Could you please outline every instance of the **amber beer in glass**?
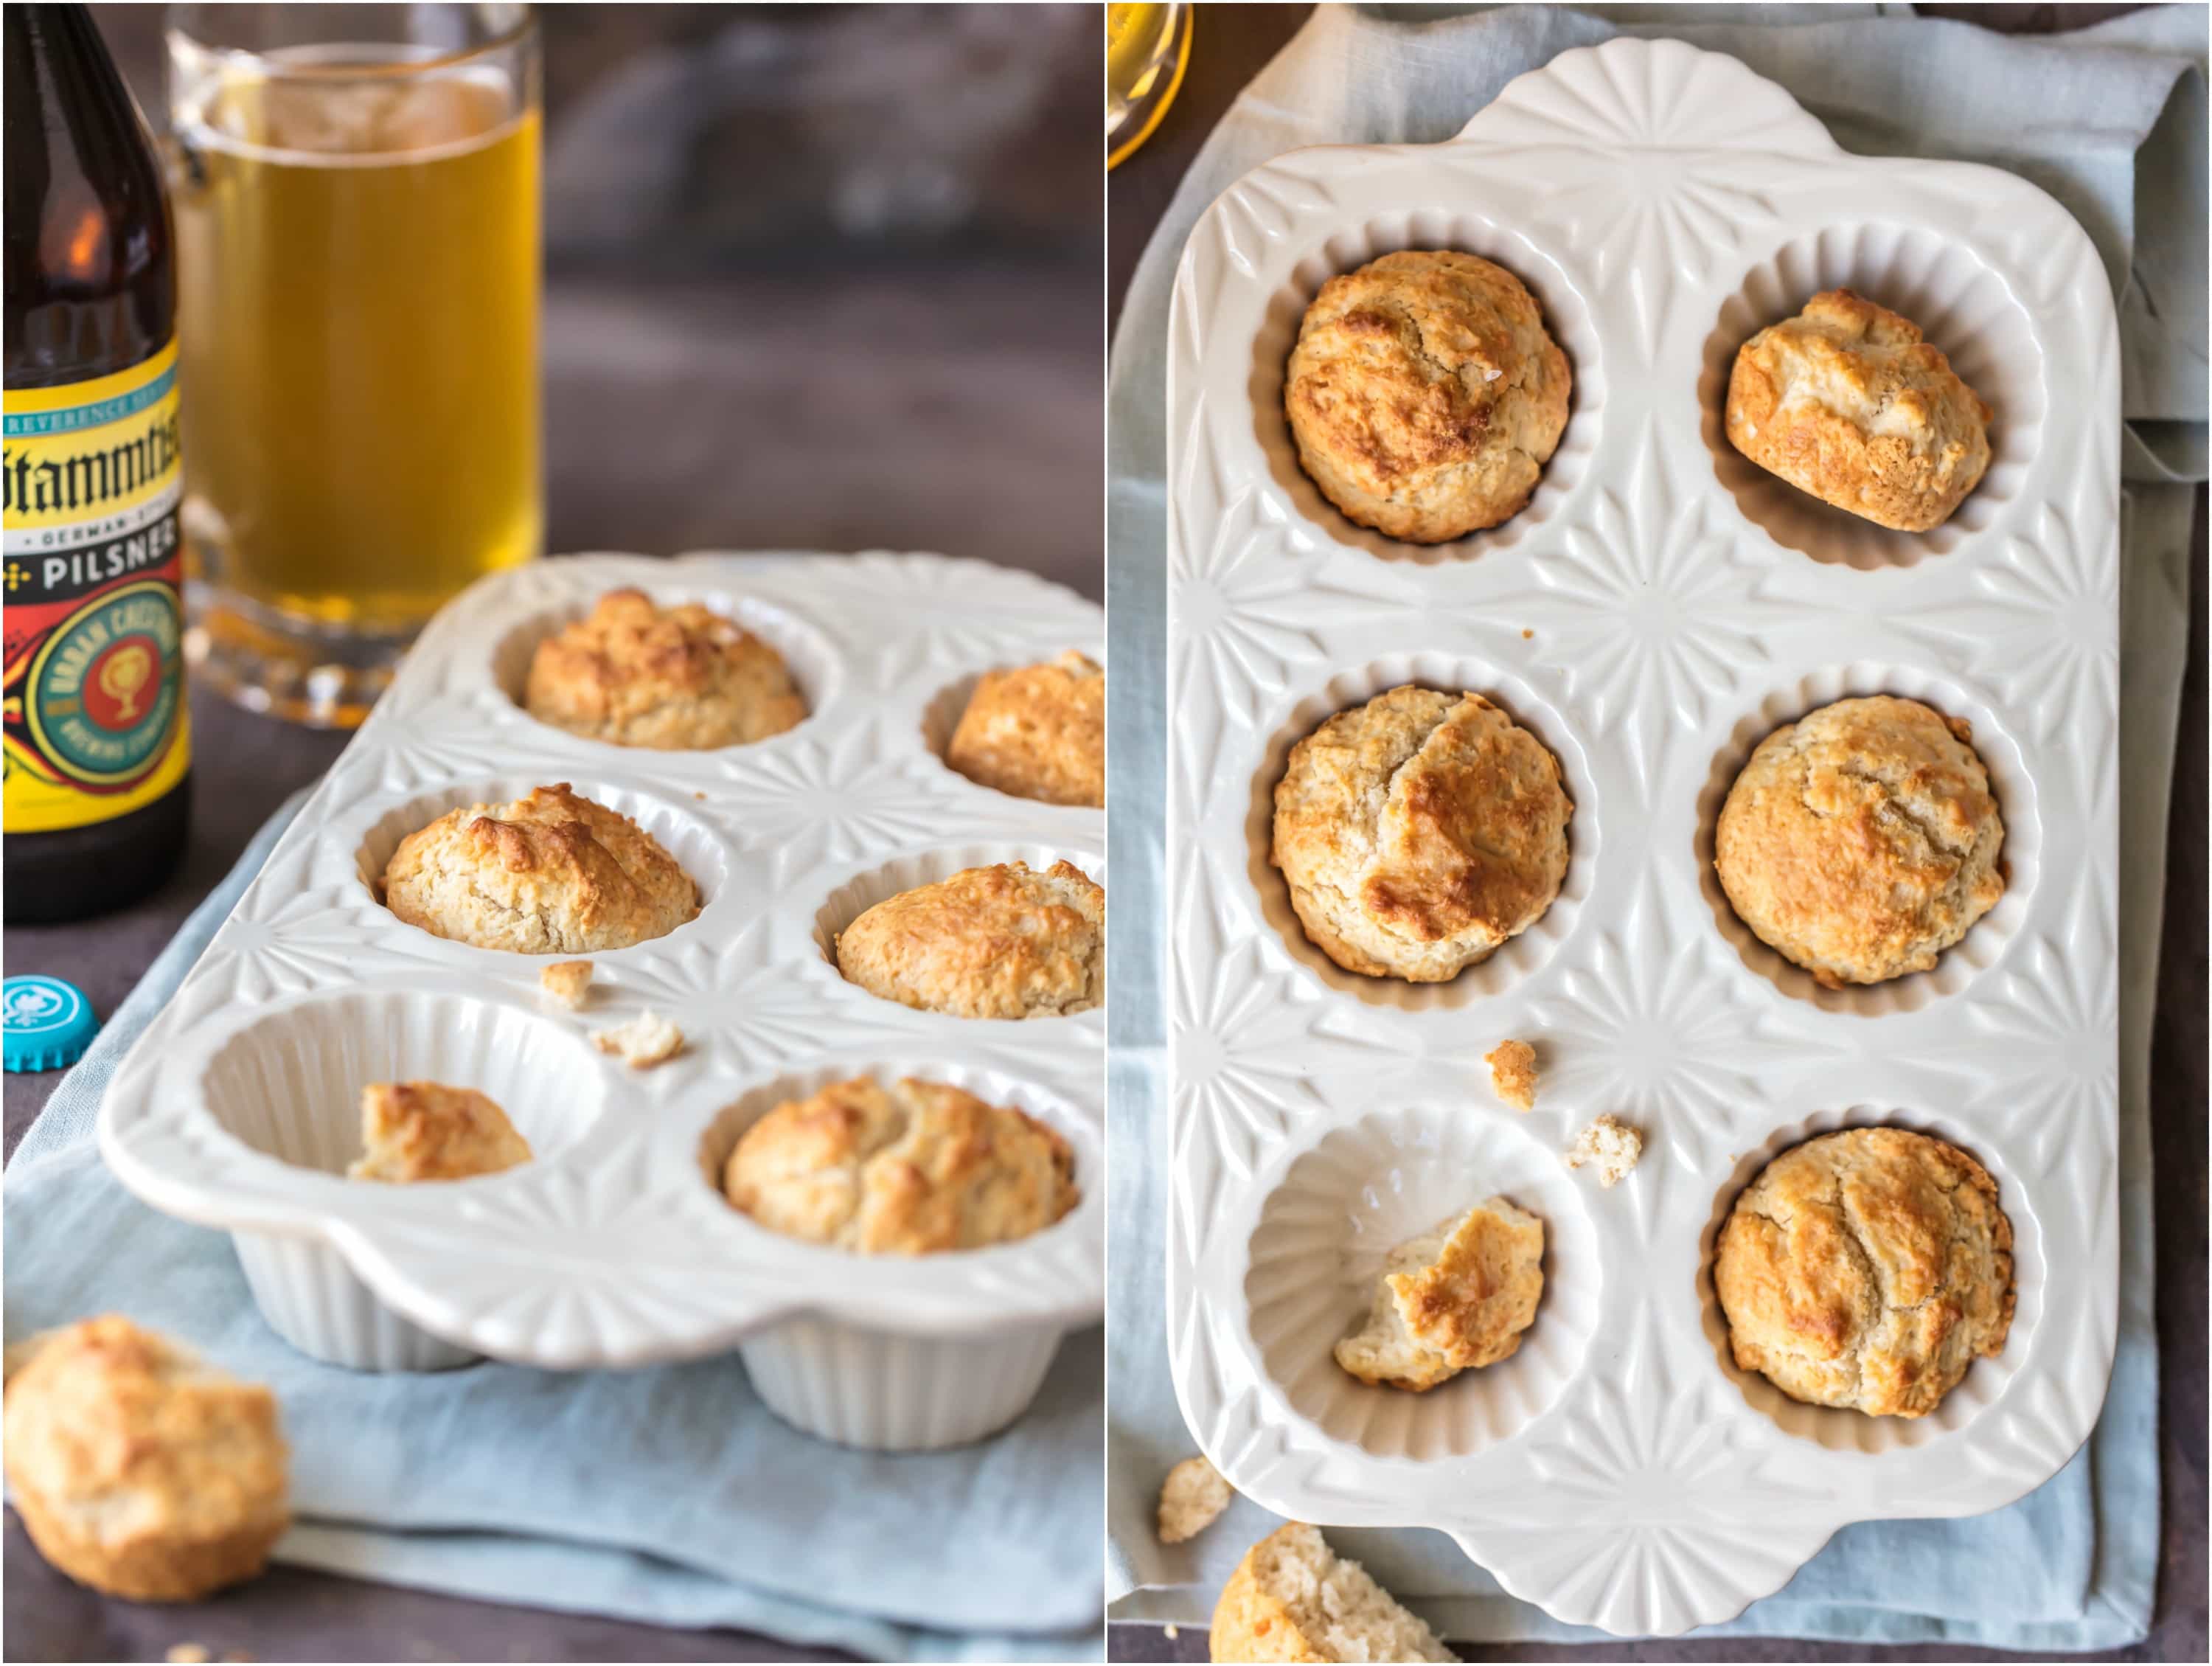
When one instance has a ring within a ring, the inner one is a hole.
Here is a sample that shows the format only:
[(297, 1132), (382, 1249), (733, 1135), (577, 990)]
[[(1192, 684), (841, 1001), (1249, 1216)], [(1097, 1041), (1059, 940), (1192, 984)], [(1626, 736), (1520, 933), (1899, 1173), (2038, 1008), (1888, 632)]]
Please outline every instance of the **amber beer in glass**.
[(474, 580), (539, 553), (543, 515), (538, 349), (540, 283), (540, 96), (537, 40), (527, 9), (508, 5), (174, 7), (169, 52), (187, 450), (185, 517), (198, 672), (244, 703), (313, 723), (357, 723), (404, 648), (438, 606)]
[(1108, 161), (1109, 170), (1138, 149), (1156, 128), (1179, 88), (1190, 50), (1191, 7), (1178, 3), (1118, 3), (1105, 7)]

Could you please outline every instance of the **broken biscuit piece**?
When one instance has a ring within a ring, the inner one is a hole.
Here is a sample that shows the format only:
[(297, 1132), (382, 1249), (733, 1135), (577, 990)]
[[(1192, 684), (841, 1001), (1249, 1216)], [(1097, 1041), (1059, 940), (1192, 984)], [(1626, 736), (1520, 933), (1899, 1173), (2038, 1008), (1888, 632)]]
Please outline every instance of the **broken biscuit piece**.
[(592, 963), (587, 960), (568, 960), (549, 964), (541, 971), (539, 982), (542, 994), (550, 1000), (570, 1010), (580, 1009), (586, 1001), (593, 974)]
[(1534, 1048), (1523, 1041), (1507, 1039), (1484, 1057), (1490, 1068), (1494, 1092), (1502, 1102), (1524, 1114), (1534, 1109), (1538, 1076)]
[(647, 1011), (627, 1024), (592, 1033), (592, 1040), (601, 1051), (620, 1055), (627, 1066), (638, 1070), (653, 1067), (675, 1055), (684, 1047), (684, 1034), (675, 1025)]
[(1643, 1142), (1640, 1132), (1610, 1114), (1601, 1115), (1582, 1130), (1563, 1157), (1567, 1166), (1573, 1170), (1595, 1163), (1601, 1188), (1609, 1189), (1626, 1177), (1639, 1161)]
[(1502, 1196), (1492, 1196), (1461, 1216), (1450, 1217), (1389, 1252), (1364, 1328), (1335, 1343), (1334, 1357), (1345, 1371), (1365, 1383), (1415, 1392), (1426, 1391), (1467, 1369), (1486, 1366), (1512, 1355), (1534, 1317), (1543, 1289), (1544, 1223)]
[(1376, 1583), (1358, 1562), (1340, 1558), (1313, 1526), (1292, 1522), (1253, 1547), (1224, 1589), (1212, 1619), (1208, 1657), (1215, 1662), (1453, 1662), (1460, 1659), (1441, 1644), (1429, 1626)]
[(532, 1160), (533, 1151), (499, 1105), (479, 1091), (428, 1081), (367, 1084), (361, 1097), (362, 1154), (345, 1170), (349, 1179), (392, 1184), (453, 1181), (499, 1172)]
[(1170, 1470), (1162, 1487), (1158, 1506), (1158, 1531), (1163, 1544), (1176, 1544), (1189, 1540), (1212, 1524), (1225, 1511), (1234, 1494), (1229, 1484), (1207, 1458), (1200, 1454), (1181, 1462)]

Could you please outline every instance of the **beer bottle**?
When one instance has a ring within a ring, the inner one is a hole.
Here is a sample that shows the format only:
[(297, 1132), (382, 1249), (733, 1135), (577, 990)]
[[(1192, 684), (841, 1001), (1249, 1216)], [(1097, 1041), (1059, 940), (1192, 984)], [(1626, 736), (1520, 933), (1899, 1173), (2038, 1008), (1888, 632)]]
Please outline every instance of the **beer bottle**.
[(149, 134), (83, 5), (9, 4), (0, 15), (4, 37), (4, 448), (0, 459), (4, 585), (4, 911), (13, 922), (70, 920), (123, 905), (157, 885), (173, 868), (184, 846), (189, 812), (189, 742), (182, 647), (179, 442), (173, 246), (168, 204)]

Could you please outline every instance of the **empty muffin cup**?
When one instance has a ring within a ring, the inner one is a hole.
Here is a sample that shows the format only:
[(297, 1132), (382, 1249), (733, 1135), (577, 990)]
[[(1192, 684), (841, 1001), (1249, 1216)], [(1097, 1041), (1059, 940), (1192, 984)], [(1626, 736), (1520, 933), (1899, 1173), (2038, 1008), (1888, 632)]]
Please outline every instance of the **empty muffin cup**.
[[(307, 1171), (334, 1189), (331, 1211), (404, 1205), (501, 1183), (504, 1175), (400, 1188), (343, 1178), (349, 1165), (362, 1154), (361, 1090), (370, 1083), (421, 1079), (479, 1089), (503, 1109), (541, 1163), (580, 1139), (603, 1109), (605, 1070), (583, 1038), (523, 1007), (441, 989), (387, 988), (299, 1000), (265, 1010), (215, 1046), (196, 1083), (208, 1110), (223, 1130), (256, 1152)], [(231, 1234), (243, 1271), (266, 1322), (293, 1347), (324, 1362), (369, 1371), (431, 1371), (466, 1363), (478, 1356), (447, 1342), (386, 1306), (329, 1242), (305, 1237), (239, 1230)]]

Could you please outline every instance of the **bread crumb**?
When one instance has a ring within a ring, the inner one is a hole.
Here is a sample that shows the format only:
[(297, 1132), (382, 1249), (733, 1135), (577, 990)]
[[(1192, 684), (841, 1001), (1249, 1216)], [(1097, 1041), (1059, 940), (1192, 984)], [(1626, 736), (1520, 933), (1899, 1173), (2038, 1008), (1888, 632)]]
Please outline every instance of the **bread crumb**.
[(175, 1663), (179, 1666), (203, 1666), (213, 1658), (210, 1651), (205, 1645), (194, 1642), (185, 1642), (172, 1645), (167, 1651), (165, 1657), (167, 1662)]
[(648, 1011), (625, 1025), (592, 1033), (592, 1042), (603, 1052), (619, 1055), (629, 1067), (643, 1070), (659, 1065), (677, 1054), (684, 1045), (683, 1033), (676, 1025)]
[(1639, 1161), (1643, 1141), (1639, 1131), (1606, 1113), (1583, 1128), (1563, 1157), (1569, 1168), (1577, 1170), (1587, 1164), (1596, 1163), (1601, 1188), (1609, 1189), (1628, 1175)]
[(1158, 1509), (1158, 1535), (1164, 1544), (1185, 1542), (1211, 1525), (1224, 1511), (1234, 1495), (1231, 1488), (1208, 1459), (1200, 1454), (1180, 1462), (1169, 1472), (1160, 1493)]
[(592, 963), (586, 960), (571, 960), (549, 964), (540, 972), (541, 994), (562, 1006), (573, 1010), (580, 1009), (586, 1002), (593, 973)]
[(1533, 629), (1524, 628), (1521, 633), (1524, 640), (1532, 640), (1534, 634)]
[(1177, 1639), (1181, 1635), (1179, 1626), (1171, 1621), (1164, 1626), (1164, 1635), (1170, 1641)]
[(695, 791), (694, 796), (696, 800), (704, 801), (708, 795), (704, 791)]
[(1524, 1042), (1509, 1039), (1502, 1042), (1484, 1058), (1491, 1071), (1494, 1091), (1502, 1102), (1525, 1114), (1535, 1106), (1538, 1079), (1535, 1053), (1532, 1045)]

